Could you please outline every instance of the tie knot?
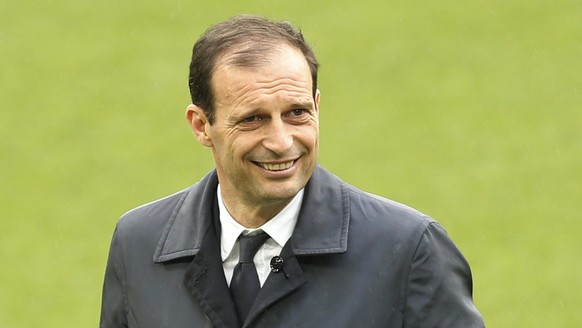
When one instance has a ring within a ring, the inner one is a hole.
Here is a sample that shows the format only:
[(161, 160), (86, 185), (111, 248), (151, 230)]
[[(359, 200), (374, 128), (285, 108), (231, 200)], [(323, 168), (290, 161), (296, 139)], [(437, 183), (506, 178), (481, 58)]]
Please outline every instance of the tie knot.
[(239, 263), (248, 263), (253, 262), (253, 259), (258, 250), (261, 246), (270, 236), (266, 233), (262, 232), (258, 234), (243, 236), (244, 235), (239, 236), (240, 254)]

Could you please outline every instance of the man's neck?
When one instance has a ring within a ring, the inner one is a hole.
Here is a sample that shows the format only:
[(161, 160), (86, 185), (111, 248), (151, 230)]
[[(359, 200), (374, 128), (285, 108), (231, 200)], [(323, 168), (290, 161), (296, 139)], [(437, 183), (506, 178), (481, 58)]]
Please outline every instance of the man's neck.
[(223, 196), (223, 201), (226, 208), (230, 214), (238, 223), (247, 228), (258, 228), (264, 224), (280, 212), (292, 199), (279, 200), (267, 202), (262, 204), (251, 204), (240, 201), (234, 201)]

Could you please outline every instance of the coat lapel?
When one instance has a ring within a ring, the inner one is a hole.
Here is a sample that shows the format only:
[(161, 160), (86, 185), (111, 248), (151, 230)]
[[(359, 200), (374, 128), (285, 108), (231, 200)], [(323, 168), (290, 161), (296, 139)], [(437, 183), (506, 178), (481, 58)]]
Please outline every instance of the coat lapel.
[(219, 242), (212, 228), (206, 236), (202, 245), (199, 251), (195, 256), (185, 276), (185, 283), (187, 288), (199, 303), (204, 311), (210, 319), (215, 327), (221, 327), (236, 328), (241, 326), (240, 322), (229, 291), (225, 278), (221, 260)]
[(295, 255), (316, 255), (345, 253), (347, 249), (349, 224), (350, 223), (349, 194), (345, 183), (318, 165), (306, 187), (302, 206), (295, 229), (289, 241)]
[(154, 262), (162, 263), (185, 257), (194, 257), (185, 274), (184, 281), (186, 287), (196, 300), (211, 321), (214, 327), (237, 328), (241, 327), (224, 275), (220, 252), (220, 226), (218, 222), (218, 210), (216, 201), (217, 179), (216, 173), (212, 172), (195, 185), (191, 187), (175, 208), (161, 237), (154, 255)]

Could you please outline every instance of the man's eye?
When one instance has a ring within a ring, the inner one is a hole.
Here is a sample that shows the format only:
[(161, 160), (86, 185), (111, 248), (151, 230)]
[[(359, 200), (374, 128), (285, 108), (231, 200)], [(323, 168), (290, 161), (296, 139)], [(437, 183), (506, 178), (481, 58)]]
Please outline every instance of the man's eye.
[(307, 112), (306, 111), (305, 109), (295, 109), (290, 112), (290, 115), (295, 116), (300, 116)]
[(242, 120), (243, 123), (252, 123), (261, 120), (261, 119), (258, 115), (255, 115), (247, 117)]

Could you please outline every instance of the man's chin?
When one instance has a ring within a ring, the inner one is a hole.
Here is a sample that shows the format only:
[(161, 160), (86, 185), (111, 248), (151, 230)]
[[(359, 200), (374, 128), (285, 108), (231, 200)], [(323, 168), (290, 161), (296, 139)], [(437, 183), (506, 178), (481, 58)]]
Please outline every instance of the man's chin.
[(278, 201), (289, 201), (298, 194), (297, 193), (304, 187), (297, 184), (288, 185), (282, 184), (276, 184), (264, 189), (264, 198), (275, 202)]

